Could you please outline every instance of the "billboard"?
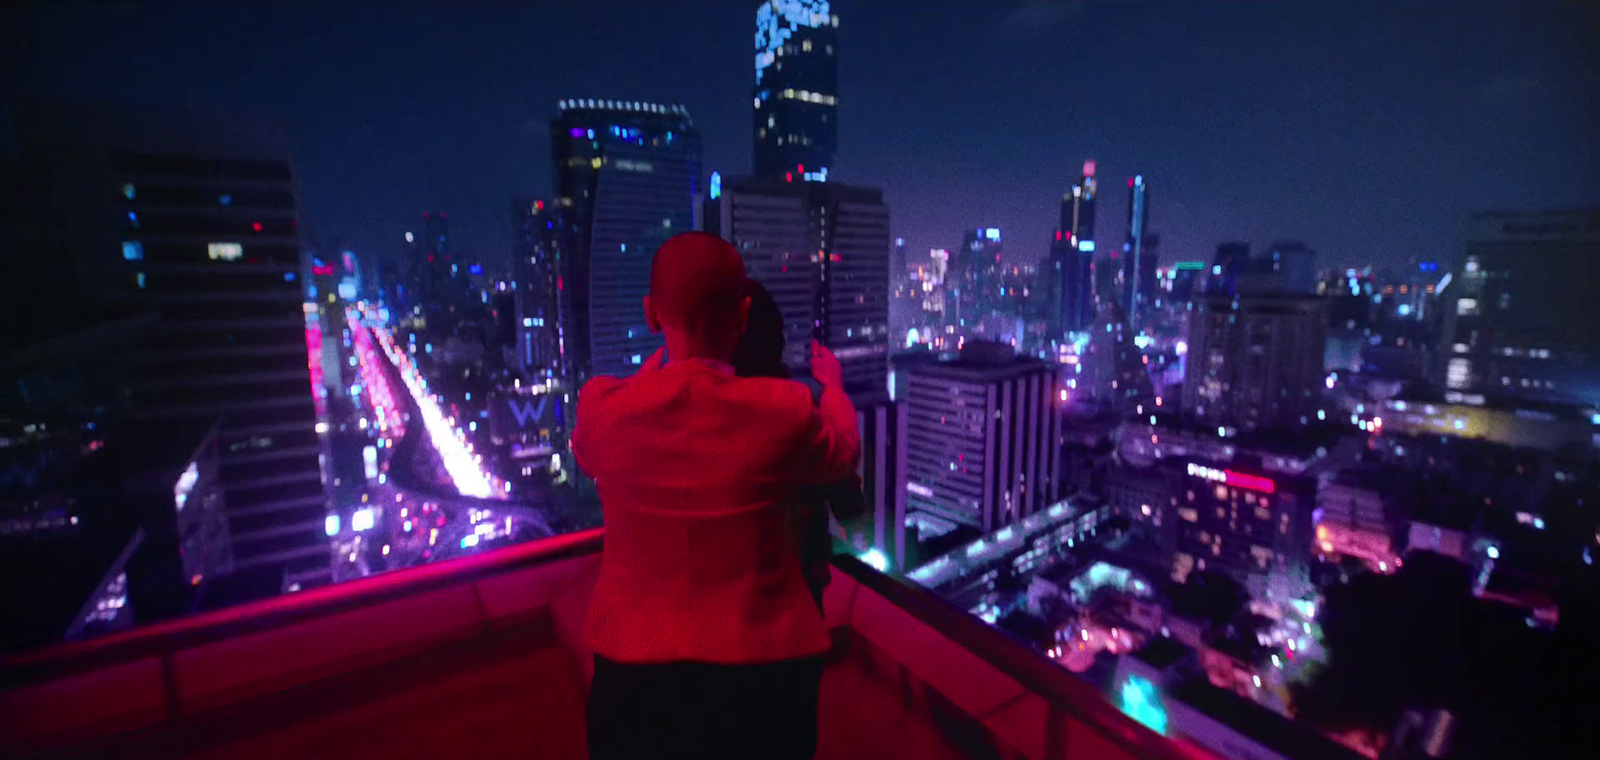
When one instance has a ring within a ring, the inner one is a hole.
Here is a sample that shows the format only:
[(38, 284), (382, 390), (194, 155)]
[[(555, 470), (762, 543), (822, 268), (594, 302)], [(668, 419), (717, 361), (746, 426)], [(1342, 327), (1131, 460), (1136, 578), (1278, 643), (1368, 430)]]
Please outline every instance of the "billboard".
[(490, 402), (490, 423), (491, 435), (497, 442), (516, 441), (532, 442), (555, 435), (563, 420), (560, 396), (546, 392), (534, 393), (517, 393), (504, 391), (492, 394)]

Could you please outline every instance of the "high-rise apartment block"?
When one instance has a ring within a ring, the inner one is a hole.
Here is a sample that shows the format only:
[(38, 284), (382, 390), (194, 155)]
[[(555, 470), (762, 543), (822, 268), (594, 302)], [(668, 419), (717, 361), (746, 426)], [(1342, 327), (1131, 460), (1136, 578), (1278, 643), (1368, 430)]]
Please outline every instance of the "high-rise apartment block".
[(1296, 427), (1315, 420), (1323, 382), (1323, 357), (1326, 340), (1326, 305), (1324, 299), (1286, 294), (1263, 294), (1232, 297), (1213, 295), (1196, 298), (1190, 320), (1182, 410), (1201, 422), (1250, 430), (1260, 428)]
[(1055, 410), (1061, 391), (1056, 373), (1043, 361), (1015, 356), (1009, 346), (986, 342), (968, 342), (958, 360), (910, 366), (906, 394), (898, 402), (906, 405), (906, 423), (899, 443), (907, 513), (919, 511), (987, 532), (1016, 522), (1049, 504), (1058, 494), (1060, 464), (1057, 445), (1060, 416)]
[(826, 0), (771, 0), (758, 5), (755, 21), (755, 81), (753, 95), (754, 174), (759, 177), (782, 178), (800, 182), (827, 181), (837, 150), (837, 57), (839, 19)]
[(1592, 310), (1595, 283), (1600, 281), (1600, 209), (1537, 213), (1479, 213), (1468, 219), (1462, 234), (1462, 251), (1448, 282), (1438, 287), (1443, 327), (1436, 381), (1448, 391), (1473, 396), (1498, 393), (1530, 399), (1600, 404), (1600, 332), (1586, 315)]
[(658, 246), (673, 235), (695, 229), (694, 198), (700, 190), (701, 141), (686, 109), (680, 105), (632, 101), (573, 99), (560, 101), (560, 113), (551, 126), (556, 203), (562, 212), (553, 230), (565, 255), (557, 282), (568, 373), (575, 388), (594, 375), (630, 375), (662, 342), (645, 323), (641, 300), (648, 293), (650, 264)]

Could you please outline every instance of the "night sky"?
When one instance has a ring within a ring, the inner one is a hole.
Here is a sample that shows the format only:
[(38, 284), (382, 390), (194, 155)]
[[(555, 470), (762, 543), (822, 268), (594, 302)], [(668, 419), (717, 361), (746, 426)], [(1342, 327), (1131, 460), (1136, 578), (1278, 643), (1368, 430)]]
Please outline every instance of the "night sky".
[[(1600, 203), (1600, 112), (1596, 14), (1544, 3), (1257, 3), (841, 2), (840, 151), (834, 178), (885, 187), (894, 229), (917, 251), (958, 245), (964, 227), (999, 226), (1012, 262), (1037, 261), (1046, 251), (1062, 197), (1086, 157), (1098, 160), (1102, 185), (1097, 238), (1121, 241), (1129, 176), (1141, 172), (1152, 187), (1152, 230), (1162, 236), (1162, 260), (1207, 258), (1222, 240), (1304, 239), (1334, 265), (1404, 265), (1414, 258), (1450, 257), (1462, 218), (1473, 210), (1561, 208)], [(289, 127), (308, 226), (363, 253), (392, 254), (424, 211), (447, 211), (459, 252), (497, 262), (510, 244), (509, 198), (550, 194), (548, 123), (564, 96), (673, 101), (687, 104), (705, 138), (705, 168), (733, 176), (750, 170), (753, 12), (748, 2), (579, 3), (53, 4), (10, 13), (15, 91), (111, 102), (196, 103), (271, 116)]]

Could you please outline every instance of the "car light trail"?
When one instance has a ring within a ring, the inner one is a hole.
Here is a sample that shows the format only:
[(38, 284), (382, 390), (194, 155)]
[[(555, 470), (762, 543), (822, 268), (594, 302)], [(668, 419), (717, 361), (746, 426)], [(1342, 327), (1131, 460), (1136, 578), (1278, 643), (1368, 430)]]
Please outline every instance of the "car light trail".
[(451, 424), (442, 410), (435, 396), (428, 392), (412, 359), (397, 347), (389, 330), (375, 326), (372, 330), (384, 352), (397, 367), (402, 381), (417, 405), (426, 431), (456, 489), (463, 495), (481, 498), (494, 498), (497, 492), (492, 479), (480, 466), (479, 460), (471, 451), (462, 433)]

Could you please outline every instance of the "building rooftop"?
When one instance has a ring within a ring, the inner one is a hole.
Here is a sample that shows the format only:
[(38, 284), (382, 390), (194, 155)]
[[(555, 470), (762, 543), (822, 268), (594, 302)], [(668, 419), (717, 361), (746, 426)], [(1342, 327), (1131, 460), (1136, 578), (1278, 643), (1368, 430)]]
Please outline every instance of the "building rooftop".
[(1159, 670), (1163, 670), (1179, 663), (1185, 658), (1194, 655), (1194, 650), (1190, 647), (1168, 637), (1153, 637), (1142, 647), (1131, 655)]
[(1224, 725), (1238, 734), (1288, 759), (1315, 758), (1319, 760), (1363, 760), (1364, 756), (1322, 735), (1314, 729), (1295, 722), (1236, 694), (1214, 686), (1203, 676), (1196, 676), (1169, 689), (1169, 695)]

